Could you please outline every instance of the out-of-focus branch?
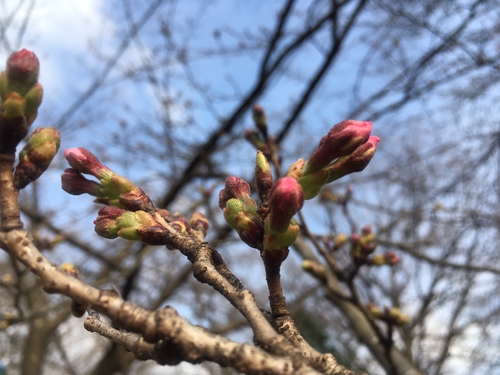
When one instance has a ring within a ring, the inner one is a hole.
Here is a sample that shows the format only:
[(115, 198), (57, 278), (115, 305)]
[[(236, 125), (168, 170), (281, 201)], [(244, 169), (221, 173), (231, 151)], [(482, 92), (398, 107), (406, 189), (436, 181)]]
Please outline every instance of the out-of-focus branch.
[[(393, 345), (390, 351), (390, 359), (387, 358), (384, 346), (379, 340), (378, 336), (363, 312), (348, 299), (341, 297), (344, 293), (341, 285), (337, 277), (325, 267), (327, 288), (325, 291), (325, 297), (340, 309), (360, 341), (366, 346), (382, 366), (388, 371), (396, 370), (396, 375), (423, 375), (423, 373), (417, 368), (415, 364)], [(301, 256), (305, 259), (320, 263), (320, 259), (316, 256), (303, 237), (299, 236), (293, 246)]]

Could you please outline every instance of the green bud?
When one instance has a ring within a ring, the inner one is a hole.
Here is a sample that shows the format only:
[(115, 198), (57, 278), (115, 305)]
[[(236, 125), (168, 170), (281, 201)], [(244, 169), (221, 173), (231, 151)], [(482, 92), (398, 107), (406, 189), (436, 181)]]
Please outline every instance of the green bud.
[(328, 181), (329, 173), (323, 169), (303, 176), (299, 178), (298, 182), (302, 186), (304, 193), (304, 199), (308, 200), (313, 198), (319, 193), (321, 189)]
[(293, 218), (286, 232), (276, 235), (268, 233), (264, 233), (264, 251), (272, 251), (279, 250), (287, 248), (292, 245), (295, 241), (300, 231), (299, 225), (298, 225)]
[(300, 158), (290, 166), (287, 172), (287, 176), (292, 177), (297, 180), (302, 176), (302, 170), (305, 163), (304, 159)]
[(273, 183), (273, 179), (271, 169), (269, 163), (267, 159), (261, 151), (258, 151), (256, 157), (255, 180), (256, 185), (259, 196), (262, 202), (266, 200)]
[(43, 172), (47, 169), (57, 152), (60, 145), (60, 132), (51, 126), (50, 128), (39, 128), (34, 131), (30, 137), (26, 145), (21, 151), (19, 155), (20, 160), (16, 168), (14, 176), (14, 186), (19, 189), (23, 188), (40, 177)]
[(25, 116), (26, 102), (25, 98), (16, 92), (9, 92), (6, 96), (4, 101), (2, 103), (2, 112), (1, 114), (4, 119), (23, 118)]
[(28, 117), (34, 115), (36, 116), (37, 111), (41, 104), (43, 99), (43, 86), (39, 83), (37, 83), (31, 87), (24, 97), (26, 101), (25, 116)]

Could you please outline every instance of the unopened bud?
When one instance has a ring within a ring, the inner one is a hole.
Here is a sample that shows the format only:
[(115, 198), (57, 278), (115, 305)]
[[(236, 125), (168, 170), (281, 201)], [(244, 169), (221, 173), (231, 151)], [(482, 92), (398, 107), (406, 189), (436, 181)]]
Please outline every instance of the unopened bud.
[(339, 234), (337, 234), (334, 238), (334, 248), (332, 249), (336, 250), (343, 246), (343, 245), (347, 243), (348, 239), (348, 238), (345, 234), (341, 233)]
[(120, 230), (120, 226), (118, 224), (118, 218), (122, 215), (128, 212), (115, 206), (107, 206), (99, 210), (97, 219), (94, 221), (95, 229), (96, 233), (100, 236), (106, 238), (112, 239), (118, 237), (118, 231)]
[(392, 252), (385, 252), (384, 255), (385, 264), (390, 265), (394, 265), (398, 263), (399, 262), (399, 258), (396, 253)]
[(308, 175), (303, 175), (299, 178), (298, 183), (302, 186), (304, 193), (304, 198), (307, 200), (314, 198), (320, 191), (322, 187), (326, 184), (329, 177), (329, 173), (324, 170), (320, 170), (315, 172), (307, 174)]
[(230, 176), (226, 178), (225, 184), (225, 188), (220, 191), (219, 196), (219, 206), (222, 210), (226, 207), (226, 203), (231, 199), (235, 198), (239, 200), (250, 196), (250, 185), (244, 180), (240, 178), (234, 176)]
[(263, 109), (260, 105), (255, 104), (252, 109), (252, 117), (256, 126), (264, 137), (266, 140), (267, 138), (267, 121), (265, 113)]
[(189, 222), (190, 225), (194, 230), (202, 232), (205, 236), (209, 228), (209, 222), (207, 218), (200, 212), (196, 212), (191, 215)]
[(16, 168), (14, 176), (14, 186), (19, 189), (23, 188), (40, 177), (43, 172), (47, 169), (58, 150), (60, 145), (60, 132), (56, 129), (51, 127), (49, 128), (37, 128), (30, 137), (27, 144), (21, 151), (19, 155), (20, 160)]
[(304, 201), (304, 194), (302, 188), (297, 181), (297, 180), (292, 177), (285, 177), (278, 180), (274, 183), (269, 196), (269, 214), (266, 220), (266, 233), (274, 234), (278, 234), (286, 231), (293, 216), (302, 208)]
[(287, 172), (287, 176), (292, 177), (298, 180), (302, 175), (302, 170), (304, 166), (305, 162), (304, 159), (300, 158), (290, 166)]
[(374, 303), (371, 302), (367, 304), (367, 308), (371, 316), (376, 319), (380, 319), (383, 317), (383, 313), (382, 309), (374, 304)]
[(307, 160), (303, 170), (303, 175), (309, 174), (324, 168), (336, 159), (350, 154), (358, 147), (367, 141), (372, 129), (372, 123), (363, 121), (347, 120), (333, 126), (331, 130), (321, 140), (318, 146), (313, 152)]
[(59, 269), (70, 276), (77, 278), (78, 278), (79, 272), (77, 268), (72, 264), (67, 262), (63, 263), (59, 266)]
[(33, 52), (23, 49), (23, 50), (12, 53), (9, 57), (7, 61), (6, 71), (9, 82), (9, 90), (18, 92), (22, 94), (29, 90), (30, 87), (37, 82), (40, 68), (38, 57)]
[(88, 174), (94, 176), (100, 180), (108, 176), (113, 173), (109, 168), (102, 164), (96, 156), (86, 149), (81, 147), (79, 148), (72, 148), (64, 150), (64, 155), (70, 166), (75, 169), (84, 174)]
[(258, 131), (254, 130), (246, 130), (244, 134), (244, 138), (252, 145), (258, 150), (265, 150), (267, 147), (266, 143), (261, 139), (259, 134)]
[(101, 192), (102, 187), (99, 183), (87, 179), (78, 171), (72, 168), (67, 168), (61, 176), (61, 181), (63, 190), (72, 195), (76, 195), (87, 194), (98, 197), (105, 197)]
[(377, 145), (380, 139), (375, 136), (370, 136), (368, 140), (349, 155), (341, 158), (325, 169), (329, 174), (327, 182), (328, 183), (332, 182), (348, 174), (362, 171), (368, 165), (376, 150)]
[(290, 246), (294, 243), (300, 231), (299, 225), (298, 225), (293, 218), (285, 231), (279, 234), (273, 234), (265, 231), (264, 238), (264, 251), (274, 251), (288, 248)]
[(261, 151), (258, 151), (256, 157), (255, 180), (257, 191), (261, 200), (261, 201), (265, 201), (273, 184), (273, 179), (272, 174), (269, 163), (267, 159)]

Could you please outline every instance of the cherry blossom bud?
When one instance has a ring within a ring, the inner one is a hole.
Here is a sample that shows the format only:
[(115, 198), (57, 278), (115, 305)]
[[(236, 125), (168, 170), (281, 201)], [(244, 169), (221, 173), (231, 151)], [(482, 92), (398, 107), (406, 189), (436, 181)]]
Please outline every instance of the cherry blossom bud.
[(264, 137), (266, 140), (267, 138), (267, 121), (265, 113), (263, 109), (260, 105), (255, 104), (252, 109), (252, 117), (256, 126)]
[(63, 263), (57, 268), (70, 276), (77, 278), (78, 278), (79, 272), (77, 268), (72, 264), (67, 262)]
[(198, 231), (201, 231), (205, 236), (209, 228), (209, 222), (207, 218), (200, 212), (196, 212), (191, 215), (189, 222), (190, 226), (195, 230)]
[(147, 244), (156, 245), (166, 245), (170, 236), (170, 232), (156, 221), (152, 215), (144, 211), (126, 211), (114, 206), (108, 206), (99, 210), (97, 219), (94, 222), (95, 226), (95, 230), (100, 236), (111, 239), (119, 236), (128, 240), (141, 241)]
[(75, 169), (82, 173), (91, 175), (100, 179), (102, 179), (114, 173), (110, 169), (101, 163), (96, 156), (86, 149), (81, 147), (79, 148), (72, 148), (64, 150), (64, 155), (70, 166)]
[(348, 241), (348, 237), (345, 234), (341, 233), (334, 237), (334, 245), (333, 249), (336, 250), (343, 246)]
[(181, 214), (177, 212), (177, 213), (174, 214), (173, 218), (170, 222), (169, 220), (169, 225), (174, 229), (178, 231), (182, 234), (187, 236), (189, 233), (191, 229), (191, 227), (187, 219)]
[(322, 187), (326, 184), (329, 177), (329, 173), (323, 169), (306, 175), (302, 175), (298, 181), (303, 189), (304, 193), (304, 199), (308, 200), (314, 198), (320, 191)]
[(38, 57), (33, 52), (23, 49), (23, 50), (12, 53), (7, 61), (6, 71), (9, 82), (9, 89), (23, 94), (33, 85), (37, 82), (40, 68)]
[(43, 172), (47, 169), (58, 150), (60, 145), (60, 132), (51, 126), (50, 128), (39, 128), (34, 131), (30, 137), (27, 144), (21, 151), (19, 157), (20, 160), (16, 168), (14, 176), (14, 186), (19, 189), (23, 188), (33, 181), (39, 178)]
[(398, 308), (393, 307), (393, 308), (388, 309), (386, 307), (384, 311), (384, 315), (383, 319), (389, 323), (391, 323), (397, 325), (403, 325), (407, 324), (410, 320), (409, 316), (401, 312), (402, 311)]
[(380, 139), (375, 136), (370, 136), (368, 140), (349, 155), (341, 158), (325, 169), (329, 174), (327, 183), (334, 181), (348, 174), (361, 171), (368, 165), (376, 150), (377, 145)]
[(267, 159), (261, 151), (258, 151), (256, 157), (255, 180), (257, 191), (262, 202), (267, 200), (268, 195), (273, 183), (273, 179), (272, 174), (269, 163)]
[(102, 185), (94, 181), (89, 180), (84, 177), (80, 172), (72, 168), (67, 168), (61, 176), (62, 187), (64, 191), (72, 195), (76, 195), (87, 194), (98, 197), (103, 197), (103, 194), (101, 193)]
[(250, 196), (250, 186), (244, 179), (232, 176), (226, 178), (225, 184), (225, 188), (220, 191), (219, 196), (219, 208), (224, 209), (228, 201), (233, 198), (240, 199), (245, 198)]
[(366, 307), (367, 307), (368, 311), (373, 318), (377, 319), (381, 319), (383, 316), (383, 312), (381, 308), (377, 306), (372, 302), (371, 302), (369, 303), (368, 303)]
[(385, 261), (384, 255), (382, 254), (375, 254), (369, 258), (366, 259), (365, 262), (368, 265), (381, 266), (386, 264)]
[(25, 101), (25, 109), (24, 114), (27, 119), (28, 125), (31, 125), (36, 117), (38, 109), (42, 103), (43, 97), (43, 88), (40, 83), (36, 83), (36, 84), (32, 86), (28, 92), (24, 95)]
[(317, 262), (310, 260), (304, 260), (302, 263), (302, 269), (311, 274), (320, 280), (326, 280), (326, 267), (323, 265)]
[(1, 104), (2, 111), (1, 115), (3, 119), (7, 119), (8, 120), (18, 118), (24, 118), (25, 114), (26, 102), (25, 98), (17, 92), (10, 92), (6, 94), (5, 99)]
[(114, 206), (107, 206), (99, 210), (97, 219), (94, 222), (96, 232), (99, 236), (110, 239), (117, 238), (120, 227), (117, 220), (120, 216), (127, 212), (124, 210)]
[(290, 166), (287, 172), (287, 176), (292, 177), (298, 180), (302, 175), (302, 170), (304, 166), (305, 162), (304, 159), (300, 158)]
[(292, 177), (285, 177), (278, 180), (274, 183), (270, 193), (268, 202), (270, 211), (268, 216), (266, 219), (266, 233), (279, 234), (287, 230), (288, 227), (293, 216), (302, 208), (304, 201), (304, 194), (302, 188), (297, 181), (297, 180)]
[(351, 154), (354, 150), (367, 141), (372, 129), (372, 123), (364, 121), (347, 120), (333, 126), (331, 130), (320, 141), (318, 146), (306, 161), (303, 171), (303, 176), (324, 168), (336, 159)]
[(385, 253), (384, 254), (384, 258), (385, 264), (390, 265), (394, 265), (398, 263), (399, 262), (399, 258), (396, 253), (392, 252), (387, 252)]
[(252, 145), (258, 150), (263, 150), (267, 148), (267, 146), (265, 142), (261, 139), (259, 134), (258, 131), (254, 130), (246, 130), (244, 134), (244, 138)]
[[(154, 212), (154, 206), (149, 196), (140, 188), (135, 186), (127, 179), (116, 174), (108, 179), (103, 179), (102, 183), (104, 187), (103, 192), (108, 198), (108, 204), (117, 206), (118, 207), (122, 207), (130, 211), (138, 211), (140, 210), (148, 212)], [(108, 180), (110, 184), (106, 185)], [(116, 182), (120, 180), (120, 184)]]
[(285, 249), (292, 245), (295, 241), (300, 231), (300, 227), (299, 226), (293, 218), (285, 231), (278, 234), (274, 234), (267, 231), (265, 226), (264, 241), (264, 251), (275, 251)]

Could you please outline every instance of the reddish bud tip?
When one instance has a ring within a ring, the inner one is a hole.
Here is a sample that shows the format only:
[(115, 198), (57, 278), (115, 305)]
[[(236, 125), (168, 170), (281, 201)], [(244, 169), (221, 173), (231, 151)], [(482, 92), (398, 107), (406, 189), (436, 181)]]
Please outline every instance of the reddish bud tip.
[(71, 168), (67, 168), (61, 176), (61, 181), (63, 190), (72, 195), (76, 195), (87, 194), (98, 197), (103, 197), (101, 191), (102, 187), (99, 183), (87, 179), (78, 171)]
[(293, 216), (302, 208), (304, 201), (304, 191), (295, 178), (287, 176), (278, 180), (274, 183), (270, 193), (268, 202), (270, 211), (269, 222), (269, 228), (272, 233), (277, 234), (286, 231)]
[(64, 155), (71, 167), (85, 174), (89, 174), (101, 179), (107, 176), (111, 171), (108, 167), (104, 166), (91, 152), (84, 148), (72, 148), (64, 150)]
[(319, 144), (307, 160), (303, 172), (304, 175), (317, 171), (325, 167), (336, 159), (351, 154), (356, 148), (365, 143), (368, 139), (372, 129), (372, 123), (365, 121), (346, 120), (333, 126), (331, 130), (321, 139)]
[(220, 191), (219, 196), (219, 206), (221, 209), (225, 208), (227, 201), (234, 198), (241, 200), (246, 197), (250, 196), (250, 185), (244, 180), (240, 178), (232, 176), (228, 176), (225, 182), (225, 188)]
[(6, 70), (9, 81), (9, 86), (15, 85), (14, 90), (21, 89), (21, 93), (23, 93), (29, 89), (33, 84), (37, 82), (40, 67), (38, 57), (32, 52), (23, 48), (23, 50), (12, 53), (7, 61), (7, 66)]

